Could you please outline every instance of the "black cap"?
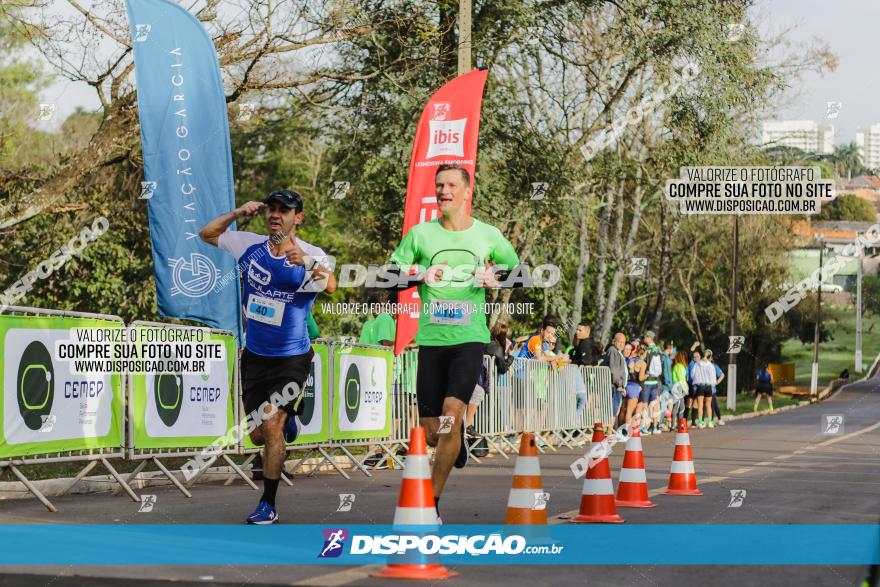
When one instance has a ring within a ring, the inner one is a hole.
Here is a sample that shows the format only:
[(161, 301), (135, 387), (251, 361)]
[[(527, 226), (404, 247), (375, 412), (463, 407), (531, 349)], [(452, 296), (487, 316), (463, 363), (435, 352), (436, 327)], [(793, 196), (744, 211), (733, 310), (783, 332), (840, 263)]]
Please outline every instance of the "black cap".
[(264, 201), (267, 206), (270, 202), (274, 201), (289, 209), (296, 209), (297, 212), (302, 212), (303, 208), (303, 203), (302, 196), (297, 192), (289, 190), (275, 190), (270, 193)]

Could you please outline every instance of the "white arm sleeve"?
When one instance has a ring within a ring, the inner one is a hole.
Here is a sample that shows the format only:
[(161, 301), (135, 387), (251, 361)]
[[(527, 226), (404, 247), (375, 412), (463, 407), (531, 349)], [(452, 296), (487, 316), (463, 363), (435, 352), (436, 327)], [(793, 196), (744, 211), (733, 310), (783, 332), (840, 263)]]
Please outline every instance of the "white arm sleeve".
[(265, 242), (269, 239), (267, 236), (245, 231), (236, 231), (228, 230), (219, 236), (218, 243), (219, 248), (231, 253), (238, 260), (242, 257), (247, 249), (254, 244)]

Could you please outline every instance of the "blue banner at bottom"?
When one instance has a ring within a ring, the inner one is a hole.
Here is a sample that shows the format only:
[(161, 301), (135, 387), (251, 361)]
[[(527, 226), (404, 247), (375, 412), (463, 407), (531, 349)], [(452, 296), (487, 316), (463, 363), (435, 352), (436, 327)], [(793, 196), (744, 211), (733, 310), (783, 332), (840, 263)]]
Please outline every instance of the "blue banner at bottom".
[[(441, 562), (445, 564), (593, 565), (600, 564), (701, 565), (859, 565), (880, 564), (880, 525), (568, 525), (528, 526), (445, 525), (438, 528), (394, 527), (387, 525), (285, 525), (267, 526), (219, 525), (64, 525), (0, 525), (0, 564), (104, 565), (265, 564), (267, 560), (280, 565), (338, 564), (347, 565), (424, 562)], [(636, 545), (700, 545), (699, 556), (694, 556), (694, 548), (643, 548)]]

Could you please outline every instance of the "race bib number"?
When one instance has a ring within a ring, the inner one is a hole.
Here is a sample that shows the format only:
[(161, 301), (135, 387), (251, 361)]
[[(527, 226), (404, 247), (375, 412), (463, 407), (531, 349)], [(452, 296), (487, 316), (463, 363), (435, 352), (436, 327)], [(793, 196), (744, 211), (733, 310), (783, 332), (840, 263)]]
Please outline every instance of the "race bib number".
[(282, 322), (284, 311), (284, 302), (280, 300), (275, 300), (251, 294), (248, 300), (245, 314), (248, 319), (275, 326), (280, 326)]
[(430, 317), (429, 322), (433, 324), (441, 324), (465, 326), (470, 324), (471, 316), (471, 306), (468, 302), (454, 301), (433, 301), (430, 306)]

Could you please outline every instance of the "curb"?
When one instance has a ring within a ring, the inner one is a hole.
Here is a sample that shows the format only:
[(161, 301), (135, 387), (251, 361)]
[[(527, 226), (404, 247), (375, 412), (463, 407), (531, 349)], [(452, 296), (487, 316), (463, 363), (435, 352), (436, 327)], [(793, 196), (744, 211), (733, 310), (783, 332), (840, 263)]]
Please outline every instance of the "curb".
[[(114, 478), (109, 474), (83, 477), (72, 490), (67, 491), (66, 495), (81, 494), (108, 493), (119, 487)], [(139, 473), (129, 484), (136, 492), (147, 488), (169, 486), (173, 485), (161, 471), (148, 471)], [(48, 497), (57, 497), (74, 480), (70, 477), (34, 480), (30, 481), (39, 491)], [(0, 502), (11, 499), (34, 498), (29, 490), (19, 481), (0, 482)], [(240, 480), (234, 470), (228, 466), (210, 467), (195, 485), (223, 482), (231, 475)], [(297, 475), (310, 474), (316, 470), (320, 472), (336, 471), (320, 457), (314, 457), (303, 462), (298, 469)], [(352, 463), (346, 456), (334, 456), (334, 462), (341, 467)], [(290, 477), (289, 467), (285, 466), (285, 472)], [(127, 478), (128, 473), (121, 473), (123, 478)], [(286, 460), (286, 465), (293, 462)]]
[(772, 411), (768, 409), (762, 410), (758, 412), (753, 412), (736, 415), (723, 416), (721, 420), (725, 422), (747, 419), (768, 415), (772, 415), (779, 412), (795, 409), (811, 404), (810, 400), (804, 400), (793, 405), (789, 405), (778, 408)]

